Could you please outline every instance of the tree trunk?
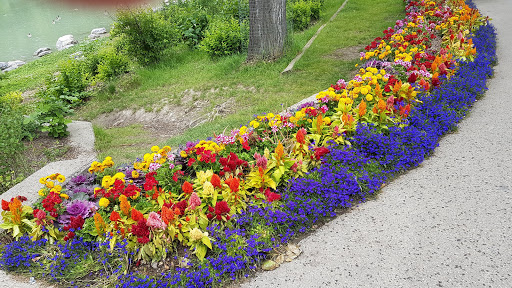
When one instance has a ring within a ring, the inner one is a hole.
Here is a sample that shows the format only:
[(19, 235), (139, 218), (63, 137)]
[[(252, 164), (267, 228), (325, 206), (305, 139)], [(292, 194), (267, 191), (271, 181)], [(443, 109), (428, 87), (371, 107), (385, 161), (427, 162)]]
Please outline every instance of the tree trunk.
[(286, 0), (249, 0), (250, 30), (248, 52), (247, 60), (262, 59), (272, 59), (277, 58), (282, 55), (287, 34), (286, 11)]

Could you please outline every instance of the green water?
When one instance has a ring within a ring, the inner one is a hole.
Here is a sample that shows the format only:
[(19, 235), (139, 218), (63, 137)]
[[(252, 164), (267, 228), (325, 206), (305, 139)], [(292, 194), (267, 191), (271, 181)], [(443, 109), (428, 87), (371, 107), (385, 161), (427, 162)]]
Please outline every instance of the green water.
[[(76, 7), (59, 4), (46, 0), (0, 0), (0, 62), (5, 61), (17, 60), (30, 61), (36, 59), (33, 54), (38, 48), (45, 47), (49, 47), (56, 52), (56, 43), (59, 37), (64, 35), (71, 34), (80, 42), (86, 40), (92, 29), (96, 28), (105, 27), (109, 31), (115, 15), (115, 9), (113, 8), (107, 11), (103, 8), (99, 10), (81, 6)], [(151, 1), (158, 3), (159, 1)], [(31, 33), (31, 37), (27, 36)]]

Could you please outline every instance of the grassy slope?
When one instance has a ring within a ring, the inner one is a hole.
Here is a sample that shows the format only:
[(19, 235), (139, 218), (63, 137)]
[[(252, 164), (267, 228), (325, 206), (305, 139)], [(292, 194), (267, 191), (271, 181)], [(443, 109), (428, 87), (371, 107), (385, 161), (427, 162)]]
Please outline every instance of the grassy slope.
[[(355, 70), (354, 66), (358, 61), (356, 54), (349, 59), (342, 57), (332, 57), (337, 50), (355, 46), (361, 47), (369, 43), (376, 37), (382, 35), (382, 31), (404, 17), (402, 0), (383, 0), (379, 1), (367, 0), (349, 1), (335, 20), (327, 25), (310, 48), (296, 65), (292, 73), (281, 75), (280, 73), (313, 35), (319, 27), (329, 19), (344, 1), (337, 0), (325, 0), (326, 7), (319, 22), (305, 32), (297, 33), (293, 36), (293, 44), (284, 57), (274, 62), (264, 62), (253, 64), (245, 64), (245, 55), (236, 55), (219, 59), (211, 59), (201, 51), (192, 51), (185, 49), (174, 51), (173, 55), (153, 67), (138, 70), (132, 75), (114, 83), (118, 88), (116, 93), (101, 92), (80, 111), (78, 116), (83, 119), (92, 120), (100, 114), (119, 110), (144, 108), (148, 110), (159, 107), (163, 102), (179, 103), (184, 91), (189, 88), (207, 95), (211, 108), (232, 98), (236, 106), (232, 108), (235, 113), (186, 131), (181, 135), (172, 138), (165, 142), (173, 147), (190, 140), (201, 139), (212, 136), (212, 132), (220, 133), (226, 128), (230, 129), (246, 123), (254, 114), (283, 111), (281, 105), (286, 107), (326, 88), (340, 78), (348, 79)], [(97, 148), (100, 153), (99, 157), (112, 156), (116, 162), (130, 161), (146, 153), (152, 145), (158, 144), (151, 134), (140, 125), (135, 124), (124, 128), (103, 129), (96, 126)], [(206, 93), (215, 88), (221, 88), (217, 93)], [(255, 92), (246, 91), (251, 87), (255, 87)]]

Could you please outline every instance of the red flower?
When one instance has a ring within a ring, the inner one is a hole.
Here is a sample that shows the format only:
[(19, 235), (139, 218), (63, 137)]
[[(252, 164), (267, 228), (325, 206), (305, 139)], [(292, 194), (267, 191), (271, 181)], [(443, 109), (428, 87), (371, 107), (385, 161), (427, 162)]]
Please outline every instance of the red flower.
[(192, 184), (187, 181), (186, 180), (182, 186), (182, 190), (187, 194), (191, 194), (193, 192), (193, 188)]
[(416, 82), (417, 78), (417, 74), (413, 72), (413, 74), (412, 72), (410, 76), (409, 76), (407, 81), (412, 84)]
[(142, 237), (138, 237), (137, 240), (140, 244), (145, 244), (149, 242), (151, 240), (147, 237), (146, 236)]
[(142, 213), (134, 208), (131, 211), (131, 218), (136, 221), (138, 222), (139, 221), (143, 219), (144, 219), (144, 217)]
[(296, 135), (296, 141), (301, 144), (305, 144), (305, 136), (304, 138), (305, 133), (304, 133), (303, 129), (299, 129)]
[(265, 194), (264, 194), (267, 199), (268, 202), (272, 202), (277, 201), (281, 199), (281, 195), (278, 194), (273, 192), (268, 188), (267, 187)]
[(316, 147), (318, 148), (314, 148), (315, 152), (315, 156), (316, 160), (320, 160), (321, 157), (330, 152), (328, 148), (324, 147)]
[(182, 215), (184, 214), (185, 210), (188, 206), (187, 200), (183, 200), (175, 204), (175, 208), (177, 208), (179, 213), (175, 213), (175, 214)]
[(244, 149), (248, 151), (251, 149), (250, 146), (249, 146), (247, 141), (244, 141), (242, 144), (243, 149)]
[(216, 218), (219, 220), (221, 220), (223, 215), (227, 215), (229, 213), (230, 209), (226, 201), (221, 201), (216, 203), (215, 210)]
[(7, 211), (11, 210), (9, 208), (9, 202), (6, 201), (2, 199), (2, 210)]
[(64, 239), (62, 240), (67, 241), (71, 239), (74, 238), (75, 234), (75, 233), (70, 231), (64, 238)]
[(150, 172), (145, 175), (146, 180), (145, 178), (144, 188), (147, 192), (148, 191), (152, 190), (154, 186), (158, 185), (158, 181), (154, 178), (154, 175), (156, 175), (156, 172)]
[(189, 158), (188, 163), (187, 161), (187, 166), (189, 166), (189, 167), (193, 165), (193, 164), (196, 160), (193, 158)]
[(109, 221), (115, 222), (120, 220), (121, 218), (119, 213), (115, 211), (112, 211), (112, 212), (109, 219), (111, 220)]
[(240, 179), (231, 177), (224, 181), (229, 187), (232, 193), (235, 193), (239, 191), (239, 187)]
[[(149, 229), (146, 223), (146, 219), (142, 218), (144, 219), (139, 220), (137, 224), (132, 225), (131, 230), (132, 234), (139, 237), (145, 238), (149, 237), (150, 233)], [(139, 240), (139, 243), (144, 244), (148, 242), (142, 243)]]
[(212, 185), (217, 188), (221, 188), (221, 185), (220, 178), (217, 174), (213, 174), (210, 182), (211, 182)]

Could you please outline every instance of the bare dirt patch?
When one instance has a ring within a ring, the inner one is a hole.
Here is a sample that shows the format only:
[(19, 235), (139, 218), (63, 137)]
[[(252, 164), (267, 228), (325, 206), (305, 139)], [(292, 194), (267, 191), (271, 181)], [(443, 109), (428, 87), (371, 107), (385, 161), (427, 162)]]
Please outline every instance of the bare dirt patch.
[(360, 58), (360, 53), (364, 48), (367, 45), (355, 45), (357, 46), (352, 46), (339, 49), (336, 50), (332, 53), (323, 57), (334, 59), (338, 59), (342, 60), (349, 61)]
[[(184, 91), (182, 96), (177, 103), (170, 103), (164, 99), (158, 107), (153, 107), (152, 111), (146, 111), (145, 109), (117, 111), (99, 115), (92, 123), (106, 129), (121, 127), (125, 127), (135, 124), (142, 124), (145, 129), (155, 133), (152, 133), (159, 138), (154, 140), (164, 140), (181, 134), (186, 130), (214, 120), (219, 117), (223, 117), (235, 112), (234, 106), (235, 100), (230, 98), (214, 106), (207, 96), (224, 89), (218, 88), (205, 91), (205, 92), (188, 89)], [(246, 89), (251, 91), (251, 87)]]
[(28, 175), (38, 170), (51, 162), (63, 160), (69, 160), (77, 158), (79, 151), (70, 145), (70, 141), (66, 138), (58, 139), (49, 136), (45, 133), (41, 133), (39, 136), (31, 141), (24, 141), (25, 149), (23, 153), (27, 160), (26, 164), (27, 174)]

